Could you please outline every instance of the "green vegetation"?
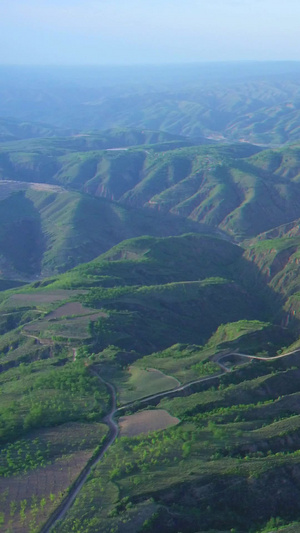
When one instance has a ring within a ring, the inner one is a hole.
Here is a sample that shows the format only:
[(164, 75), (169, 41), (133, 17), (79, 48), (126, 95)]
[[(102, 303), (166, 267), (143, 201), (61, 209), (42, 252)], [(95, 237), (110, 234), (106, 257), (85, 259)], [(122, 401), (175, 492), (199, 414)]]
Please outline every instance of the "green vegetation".
[(131, 365), (128, 369), (126, 373), (120, 373), (120, 377), (118, 374), (117, 369), (113, 369), (113, 376), (111, 381), (117, 386), (119, 402), (122, 404), (130, 403), (137, 399), (152, 395), (163, 391), (170, 390), (178, 386), (178, 381), (175, 379), (160, 372), (156, 369), (146, 370), (142, 369), (135, 365)]
[[(146, 237), (125, 241), (90, 263), (79, 266), (67, 273), (1, 293), (0, 323), (3, 333), (0, 343), (2, 372), (0, 376), (2, 418), (1, 427), (2, 457), (2, 474), (11, 484), (21, 476), (48, 475), (70, 468), (70, 476), (57, 484), (61, 488), (53, 490), (53, 500), (43, 492), (46, 503), (36, 516), (39, 524), (62, 499), (61, 491), (71, 484), (90, 458), (103, 436), (96, 441), (91, 435), (92, 429), (108, 411), (111, 400), (106, 387), (92, 372), (91, 364), (96, 365), (99, 373), (117, 388), (120, 405), (175, 388), (181, 383), (211, 378), (211, 385), (220, 385), (220, 391), (203, 392), (200, 404), (197, 395), (191, 395), (177, 408), (176, 400), (164, 399), (169, 414), (177, 413), (181, 422), (178, 427), (157, 433), (157, 450), (150, 436), (137, 438), (141, 444), (136, 457), (126, 458), (122, 438), (110, 448), (104, 463), (109, 468), (110, 453), (119, 454), (113, 475), (107, 471), (101, 478), (101, 486), (96, 481), (95, 490), (103, 503), (91, 503), (92, 507), (105, 509), (105, 517), (91, 511), (77, 528), (93, 529), (100, 519), (109, 530), (122, 520), (155, 529), (160, 506), (150, 501), (153, 492), (143, 502), (125, 501), (115, 486), (123, 483), (123, 473), (132, 465), (126, 475), (153, 476), (153, 469), (179, 468), (180, 473), (184, 463), (193, 457), (194, 440), (206, 422), (206, 409), (211, 415), (210, 439), (227, 439), (227, 431), (219, 427), (219, 416), (227, 420), (248, 416), (257, 409), (252, 396), (259, 387), (269, 387), (273, 377), (252, 362), (248, 370), (222, 376), (222, 370), (211, 357), (225, 345), (232, 347), (243, 339), (255, 346), (262, 334), (266, 345), (273, 336), (274, 326), (257, 319), (272, 318), (274, 302), (279, 302), (278, 297), (266, 293), (256, 271), (244, 277), (238, 267), (248, 272), (242, 249), (222, 239), (206, 235), (188, 234), (182, 236), (162, 238)], [(73, 448), (69, 440), (58, 449), (49, 432), (55, 432), (69, 424), (83, 424), (89, 429), (87, 438), (77, 440)], [(5, 514), (5, 523), (16, 519), (27, 525), (34, 517), (25, 496), (18, 500), (11, 492), (7, 500), (13, 503), (14, 515), (11, 519)], [(288, 372), (281, 371), (284, 391), (297, 392)], [(259, 407), (267, 409), (278, 393), (266, 397)], [(187, 434), (180, 429), (185, 424), (192, 427)], [(209, 457), (221, 453), (212, 446)], [(232, 451), (232, 460), (236, 462), (239, 451)], [(229, 394), (224, 393), (233, 383), (236, 388)], [(209, 388), (210, 380), (197, 384)], [(235, 367), (237, 361), (228, 361), (228, 367)], [(90, 491), (89, 481), (81, 492)], [(129, 409), (136, 410), (139, 404), (131, 404)], [(254, 283), (257, 289), (255, 296), (251, 294)], [(133, 487), (139, 487), (140, 481), (134, 481)], [(131, 451), (131, 437), (126, 444)], [(159, 481), (157, 486), (168, 487)]]
[(48, 360), (29, 364), (24, 364), (3, 374), (2, 382), (1, 407), (1, 423), (0, 442), (6, 442), (18, 437), (35, 428), (53, 426), (72, 420), (100, 420), (107, 408), (107, 395), (104, 387), (99, 386), (98, 379), (91, 376), (84, 364), (80, 362), (71, 364), (64, 360), (52, 362)]
[[(284, 528), (299, 511), (296, 494), (291, 494), (289, 487), (289, 472), (299, 469), (299, 415), (295, 416), (299, 393), (298, 383), (299, 366), (288, 370), (289, 364), (294, 364), (295, 358), (291, 356), (286, 361), (263, 363), (257, 363), (256, 372), (265, 373), (264, 377), (252, 378), (255, 368), (251, 365), (237, 370), (234, 376), (227, 375), (219, 380), (219, 390), (205, 390), (208, 385), (201, 384), (203, 390), (193, 395), (170, 400), (162, 400), (158, 406), (180, 417), (182, 424), (164, 431), (153, 432), (146, 436), (120, 438), (106, 455), (84, 487), (76, 504), (60, 527), (62, 531), (70, 530), (84, 513), (84, 521), (78, 530), (92, 531), (95, 524), (101, 522), (104, 532), (122, 522), (134, 524), (132, 513), (138, 503), (147, 502), (152, 499), (156, 506), (147, 522), (147, 530), (156, 531), (158, 526), (168, 531), (168, 511), (175, 517), (172, 530), (189, 528), (195, 531), (230, 530), (258, 532)], [(274, 504), (282, 518), (275, 519), (268, 513)], [(285, 396), (278, 396), (278, 383), (285, 389)], [(238, 505), (236, 505), (235, 489), (238, 485), (239, 491)], [(274, 490), (267, 492), (266, 488), (271, 482)], [(90, 504), (88, 512), (83, 512), (88, 500)], [(104, 486), (110, 489), (104, 494)], [(186, 515), (187, 504), (190, 511)]]
[[(150, 67), (139, 66), (128, 69), (109, 69), (105, 67), (98, 69), (69, 69), (67, 78), (58, 70), (42, 74), (31, 71), (25, 76), (2, 66), (3, 87), (0, 114), (3, 118), (0, 124), (0, 140), (7, 141), (35, 137), (72, 135), (75, 131), (83, 134), (68, 138), (69, 146), (75, 150), (84, 149), (88, 146), (102, 148), (126, 147), (135, 144), (176, 140), (180, 134), (202, 142), (215, 142), (222, 139), (276, 145), (290, 142), (299, 139), (299, 89), (297, 84), (298, 64), (278, 62), (264, 64), (240, 64), (237, 72), (235, 65), (182, 65)], [(94, 133), (98, 128), (106, 131), (109, 127), (115, 130)], [(37, 110), (37, 102), (40, 95), (44, 96)], [(21, 86), (15, 87), (16, 75)], [(245, 152), (249, 146), (244, 142), (242, 146)], [(18, 120), (5, 118), (15, 116)]]
[[(63, 271), (75, 266), (76, 255), (79, 263), (89, 260), (125, 238), (146, 234), (166, 235), (180, 233), (178, 215), (188, 220), (184, 232), (189, 228), (196, 231), (196, 222), (220, 228), (240, 240), (251, 237), (299, 218), (299, 195), (297, 178), (299, 174), (299, 148), (297, 144), (271, 151), (262, 151), (246, 145), (202, 145), (194, 146), (181, 140), (172, 142), (134, 146), (124, 150), (105, 150), (96, 134), (79, 137), (60, 139), (37, 139), (0, 145), (0, 175), (11, 182), (2, 185), (3, 190), (15, 193), (12, 198), (4, 198), (0, 204), (0, 213), (7, 203), (12, 204), (11, 213), (16, 216), (17, 202), (14, 197), (17, 190), (26, 191), (31, 214), (30, 223), (35, 225), (33, 239), (39, 243), (38, 233), (44, 236), (43, 247), (32, 247), (40, 256), (45, 253), (43, 273)], [(158, 138), (164, 134), (127, 131), (127, 138)], [(101, 234), (92, 239), (90, 229), (99, 227)], [(15, 236), (16, 220), (6, 230)], [(22, 185), (15, 185), (13, 180), (23, 181)], [(45, 185), (29, 185), (31, 181)], [(119, 133), (121, 138), (126, 136), (126, 132)], [(33, 256), (31, 267), (36, 267)], [(50, 240), (47, 227), (52, 235)], [(7, 261), (12, 260), (8, 254)]]
[(157, 216), (152, 212), (140, 210), (134, 211), (105, 199), (92, 197), (87, 195), (65, 190), (59, 187), (48, 185), (38, 185), (23, 183), (6, 182), (0, 185), (0, 263), (2, 275), (16, 279), (20, 276), (29, 280), (35, 275), (42, 276), (54, 274), (65, 271), (79, 264), (93, 259), (124, 239), (144, 234), (161, 235), (181, 234), (187, 231), (212, 231), (191, 221), (182, 222), (174, 214)]
[(176, 378), (183, 384), (208, 375), (219, 373), (220, 369), (218, 365), (210, 361), (210, 357), (214, 352), (214, 350), (204, 349), (200, 346), (181, 344), (177, 344), (159, 352), (157, 352), (139, 359), (134, 363), (133, 368), (154, 368)]
[[(270, 118), (262, 111), (254, 88), (256, 106), (250, 118), (251, 97), (238, 118), (234, 110), (240, 97), (240, 88), (215, 87), (213, 91), (214, 109), (208, 112), (203, 94), (200, 102), (173, 99), (178, 89), (162, 103), (138, 92), (131, 101), (125, 89), (120, 102), (117, 89), (114, 98), (119, 106), (119, 129), (79, 134), (50, 126), (0, 119), (0, 299), (0, 412), (1, 474), (6, 485), (0, 489), (0, 525), (8, 531), (37, 533), (74, 485), (80, 474), (94, 462), (111, 438), (109, 415), (116, 398), (118, 409), (113, 418), (125, 425), (119, 435), (92, 469), (71, 508), (53, 532), (103, 533), (210, 532), (266, 533), (273, 531), (297, 532), (300, 518), (300, 463), (299, 352), (273, 359), (299, 347), (300, 289), (299, 253), (299, 144), (265, 150), (247, 143), (203, 145), (204, 137), (218, 133), (226, 138), (281, 143), (298, 137), (297, 128), (288, 128), (290, 110)], [(105, 94), (99, 100), (91, 122), (103, 119), (103, 128), (111, 126), (101, 107), (107, 103)], [(165, 418), (167, 430), (148, 431), (160, 415)], [(125, 129), (130, 108), (141, 129)], [(236, 352), (252, 354), (253, 358), (238, 356)], [(285, 96), (293, 91), (286, 81)], [(92, 112), (87, 104), (80, 113)], [(169, 133), (154, 130), (163, 126)]]

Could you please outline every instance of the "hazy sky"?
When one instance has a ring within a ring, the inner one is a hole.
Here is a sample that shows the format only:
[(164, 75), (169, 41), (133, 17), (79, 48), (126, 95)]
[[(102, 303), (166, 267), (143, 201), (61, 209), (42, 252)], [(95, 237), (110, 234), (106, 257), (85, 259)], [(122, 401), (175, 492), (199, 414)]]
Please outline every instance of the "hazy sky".
[(299, 34), (300, 0), (72, 0), (0, 0), (0, 63), (4, 64), (119, 64), (239, 60), (300, 60)]

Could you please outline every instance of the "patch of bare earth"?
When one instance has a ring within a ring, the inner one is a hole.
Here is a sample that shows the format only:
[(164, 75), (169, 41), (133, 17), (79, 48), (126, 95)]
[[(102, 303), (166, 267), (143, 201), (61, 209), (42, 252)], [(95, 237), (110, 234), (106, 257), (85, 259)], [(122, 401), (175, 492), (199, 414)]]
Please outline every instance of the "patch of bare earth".
[(41, 292), (32, 294), (28, 293), (21, 293), (12, 295), (9, 299), (11, 303), (25, 302), (32, 303), (52, 303), (61, 300), (69, 298), (78, 294), (84, 294), (87, 292), (83, 290), (76, 291), (60, 289), (57, 290)]
[(120, 433), (121, 436), (126, 436), (131, 437), (146, 433), (153, 431), (162, 430), (175, 425), (179, 424), (179, 419), (170, 415), (166, 410), (148, 410), (137, 413), (128, 416), (120, 417), (119, 421)]
[(25, 533), (39, 530), (39, 526), (47, 519), (62, 500), (67, 489), (76, 479), (94, 452), (95, 448), (102, 440), (107, 432), (107, 426), (97, 423), (91, 423), (70, 422), (57, 427), (35, 430), (24, 439), (31, 443), (36, 437), (43, 447), (49, 445), (51, 452), (51, 463), (23, 474), (9, 476), (0, 480), (0, 512), (4, 513), (3, 531), (14, 533)]
[(81, 451), (59, 459), (55, 463), (20, 476), (14, 476), (0, 480), (0, 498), (2, 510), (4, 513), (4, 531), (12, 531), (15, 533), (27, 533), (34, 524), (35, 527), (42, 524), (59, 504), (69, 486), (75, 481), (79, 474), (86, 464), (94, 451)]
[(85, 307), (79, 302), (70, 302), (63, 305), (57, 309), (48, 314), (45, 318), (49, 320), (66, 316), (79, 315), (95, 315), (103, 317), (107, 317), (108, 315), (95, 309)]

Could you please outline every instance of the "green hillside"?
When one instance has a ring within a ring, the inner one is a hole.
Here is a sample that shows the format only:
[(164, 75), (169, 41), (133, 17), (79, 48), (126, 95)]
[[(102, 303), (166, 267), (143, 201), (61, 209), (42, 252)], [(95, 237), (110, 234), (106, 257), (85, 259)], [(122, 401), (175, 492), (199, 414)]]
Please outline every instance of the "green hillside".
[(300, 532), (300, 128), (299, 63), (253, 63), (241, 64), (197, 65), (152, 67), (44, 68), (0, 67), (0, 258), (0, 530), (9, 533), (263, 533)]
[(179, 234), (188, 231), (196, 231), (210, 233), (214, 230), (202, 225), (170, 215), (158, 215), (148, 210), (132, 210), (107, 200), (65, 190), (59, 187), (42, 184), (33, 185), (17, 182), (0, 182), (0, 219), (1, 223), (0, 240), (0, 260), (2, 277), (22, 277), (26, 279), (48, 275), (58, 272), (62, 272), (76, 265), (92, 259), (124, 239), (145, 234), (156, 235), (166, 235)]
[(300, 315), (300, 271), (299, 267), (300, 249), (299, 221), (297, 220), (289, 224), (280, 226), (268, 232), (261, 234), (255, 239), (248, 242), (246, 248), (244, 257), (252, 262), (256, 265), (264, 278), (266, 283), (275, 291), (283, 295), (286, 300), (285, 309), (286, 315), (284, 321), (285, 325), (292, 324), (297, 328)]
[[(177, 141), (166, 142), (168, 136), (154, 132), (129, 131), (115, 131), (97, 135), (59, 139), (39, 139), (3, 144), (0, 150), (0, 174), (3, 180), (13, 180), (48, 183), (87, 193), (92, 196), (103, 197), (133, 208), (150, 208), (155, 212), (172, 214), (218, 227), (239, 239), (255, 236), (274, 227), (291, 222), (299, 217), (300, 194), (298, 185), (299, 165), (299, 148), (297, 144), (280, 149), (263, 151), (245, 143), (233, 145), (203, 146), (183, 146), (178, 149)], [(98, 150), (101, 143), (120, 145), (124, 143), (157, 141), (164, 140), (161, 144), (145, 144), (138, 147)]]
[[(113, 385), (119, 406), (129, 405), (118, 413), (121, 434), (83, 486), (76, 503), (61, 524), (53, 528), (58, 531), (94, 531), (98, 523), (105, 532), (125, 522), (136, 533), (143, 527), (156, 532), (158, 520), (168, 530), (195, 531), (200, 525), (194, 488), (208, 482), (213, 489), (205, 493), (205, 507), (200, 507), (206, 531), (232, 526), (243, 528), (246, 520), (253, 526), (262, 527), (273, 515), (270, 507), (258, 516), (253, 512), (259, 496), (251, 496), (246, 516), (235, 509), (230, 497), (221, 501), (219, 514), (209, 512), (214, 505), (212, 495), (222, 487), (231, 494), (230, 487), (240, 480), (245, 500), (249, 499), (248, 480), (253, 478), (255, 492), (262, 495), (269, 481), (269, 463), (278, 477), (284, 464), (287, 469), (298, 462), (294, 444), (289, 444), (288, 456), (280, 455), (282, 428), (275, 423), (280, 413), (289, 436), (297, 432), (293, 417), (299, 416), (293, 399), (298, 393), (298, 369), (296, 356), (291, 362), (252, 362), (229, 354), (240, 349), (253, 354), (272, 355), (295, 340), (293, 330), (281, 328), (284, 299), (267, 287), (255, 264), (245, 259), (242, 248), (214, 235), (187, 234), (173, 237), (141, 237), (124, 241), (93, 260), (63, 274), (1, 293), (0, 304), (0, 379), (2, 384), (0, 433), (2, 457), (1, 471), (9, 490), (1, 494), (5, 506), (0, 517), (5, 526), (17, 528), (41, 527), (63, 500), (71, 485), (106, 442), (105, 414), (111, 409), (110, 390), (99, 379), (99, 375)], [(62, 228), (68, 232), (68, 211), (83, 200), (79, 193), (71, 193), (73, 203), (67, 202), (66, 192), (42, 192), (29, 188), (2, 201), (19, 201), (22, 208), (35, 206), (43, 214), (48, 208), (49, 231), (58, 219), (57, 202), (62, 204)], [(137, 411), (148, 433), (123, 435), (126, 416)], [(147, 426), (143, 417), (170, 417), (175, 427), (158, 432)], [(172, 526), (160, 514), (165, 507), (177, 516)], [(279, 514), (284, 523), (292, 522), (297, 516), (296, 510)], [(100, 202), (124, 211), (121, 206), (86, 196), (87, 202)], [(180, 507), (176, 505), (181, 489), (188, 495)], [(22, 490), (21, 479), (30, 479), (30, 489)], [(192, 522), (186, 520), (187, 507), (193, 511)], [(154, 403), (146, 397), (162, 394)], [(267, 441), (270, 454), (261, 443)], [(182, 383), (188, 388), (177, 392)], [(280, 398), (286, 402), (282, 411)], [(154, 407), (161, 399), (160, 410)], [(82, 514), (83, 500), (87, 511)], [(230, 519), (224, 510), (230, 508)]]
[(118, 127), (165, 131), (171, 134), (211, 140), (245, 141), (265, 145), (277, 145), (299, 140), (299, 67), (297, 63), (259, 62), (245, 65), (215, 64), (168, 65), (163, 67), (137, 66), (130, 69), (99, 67), (68, 69), (68, 73), (63, 73), (58, 69), (52, 68), (47, 72), (27, 68), (28, 75), (24, 76), (17, 68), (1, 67), (3, 81), (0, 86), (0, 116), (17, 118), (22, 122), (36, 121), (77, 131), (105, 130)]
[(0, 142), (14, 141), (33, 138), (46, 138), (60, 136), (64, 136), (72, 133), (72, 131), (64, 128), (60, 128), (47, 124), (43, 124), (38, 122), (24, 121), (20, 121), (16, 119), (10, 118), (0, 118)]
[[(274, 314), (270, 306), (273, 301), (270, 294), (266, 295), (261, 287), (263, 297), (253, 296), (250, 291), (254, 285), (260, 287), (256, 272), (244, 279), (238, 268), (247, 270), (247, 266), (242, 257), (242, 249), (222, 239), (192, 234), (179, 237), (158, 238), (144, 237), (134, 240), (125, 241), (89, 264), (80, 266), (54, 280), (49, 279), (44, 282), (35, 282), (34, 287), (46, 287), (47, 291), (67, 289), (85, 290), (89, 288), (88, 293), (79, 296), (80, 302), (95, 309), (101, 309), (106, 317), (100, 319), (93, 325), (94, 344), (98, 350), (110, 344), (116, 344), (123, 349), (133, 349), (143, 352), (164, 348), (175, 342), (204, 344), (220, 323), (244, 319), (265, 318)], [(31, 325), (32, 331), (50, 331), (53, 325), (53, 335), (59, 325), (37, 321)]]

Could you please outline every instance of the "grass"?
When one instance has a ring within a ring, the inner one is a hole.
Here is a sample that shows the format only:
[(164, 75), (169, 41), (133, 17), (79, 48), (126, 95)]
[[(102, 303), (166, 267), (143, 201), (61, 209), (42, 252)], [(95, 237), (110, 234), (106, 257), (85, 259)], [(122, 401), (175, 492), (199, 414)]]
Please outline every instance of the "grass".
[[(297, 208), (298, 191), (293, 182), (297, 163), (297, 149), (286, 148), (285, 163), (278, 167), (269, 163), (265, 172), (266, 154), (241, 159), (241, 155), (250, 157), (253, 150), (235, 146), (188, 146), (171, 144), (132, 148), (127, 151), (104, 151), (97, 149), (97, 143), (88, 137), (79, 139), (37, 140), (10, 144), (2, 148), (2, 170), (8, 178), (59, 184), (73, 188), (76, 192), (65, 191), (41, 193), (29, 187), (23, 202), (29, 201), (31, 215), (41, 221), (36, 227), (35, 246), (29, 247), (29, 236), (25, 234), (28, 253), (37, 254), (43, 273), (60, 272), (93, 258), (123, 239), (143, 234), (165, 234), (163, 222), (167, 222), (168, 226), (179, 229), (178, 220), (170, 215), (175, 213), (192, 220), (220, 227), (239, 238), (252, 237), (262, 232), (295, 219), (299, 215)], [(153, 213), (132, 212), (123, 206), (111, 204), (107, 201), (82, 195), (81, 191), (87, 191), (90, 195), (99, 196), (141, 208), (145, 206), (152, 207)], [(41, 249), (37, 237), (40, 232), (49, 245)], [(102, 227), (101, 234), (90, 236), (89, 227)], [(17, 261), (15, 267), (29, 270), (30, 262), (29, 258), (23, 266)], [(13, 236), (18, 238), (14, 222), (9, 226)], [(15, 199), (10, 213), (18, 212)], [(103, 221), (107, 222), (112, 231), (106, 231)], [(276, 154), (269, 159), (276, 161)], [(284, 176), (285, 188), (281, 183)], [(37, 264), (32, 271), (38, 271)], [(81, 150), (86, 145), (89, 149)], [(49, 153), (51, 147), (55, 152)]]
[(66, 421), (79, 420), (99, 420), (106, 410), (108, 398), (105, 387), (99, 383), (98, 379), (90, 375), (88, 369), (80, 362), (73, 364), (65, 360), (57, 361), (48, 359), (25, 365), (12, 369), (4, 374), (1, 399), (2, 417), (0, 437), (3, 443), (14, 440), (21, 437), (31, 430), (40, 427), (48, 427), (59, 425)]
[(220, 367), (216, 364), (210, 361), (210, 357), (214, 352), (214, 350), (206, 349), (206, 350), (199, 346), (177, 344), (161, 352), (157, 352), (139, 359), (132, 366), (132, 368), (146, 369), (147, 368), (155, 368), (177, 379), (183, 384), (196, 379), (214, 374), (220, 372)]
[[(118, 387), (120, 403), (130, 402), (149, 394), (172, 389), (179, 381), (183, 383), (219, 373), (219, 367), (212, 360), (214, 353), (225, 348), (272, 355), (292, 342), (288, 337), (296, 328), (299, 311), (298, 246), (297, 227), (282, 227), (299, 216), (299, 146), (252, 154), (259, 150), (248, 145), (186, 146), (187, 141), (174, 135), (150, 131), (120, 131), (8, 143), (0, 148), (0, 173), (3, 178), (58, 183), (69, 188), (26, 186), (2, 183), (0, 207), (1, 271), (15, 279), (19, 277), (35, 282), (0, 294), (1, 472), (4, 478), (0, 519), (6, 530), (35, 532), (60, 501), (108, 430), (99, 423), (109, 408), (108, 390), (90, 372), (91, 361), (99, 364), (101, 374)], [(126, 415), (130, 434), (120, 436), (91, 474), (65, 521), (54, 528), (58, 531), (120, 533), (168, 531), (253, 531), (288, 530), (300, 518), (299, 489), (299, 363), (297, 355), (275, 362), (251, 362), (240, 366), (237, 357), (228, 359), (233, 371), (160, 402), (159, 407)], [(126, 122), (126, 113), (145, 123), (195, 135), (231, 128), (229, 135), (264, 142), (285, 142), (298, 133), (283, 110), (257, 113), (246, 123), (235, 115), (240, 105), (245, 118), (252, 101), (259, 102), (262, 95), (252, 88), (247, 103), (241, 104), (241, 89), (214, 86), (214, 110), (207, 112), (203, 92), (200, 103), (178, 101), (178, 94), (159, 103), (138, 92), (132, 102), (124, 90), (117, 108), (127, 107), (120, 120)], [(198, 221), (221, 227), (240, 240), (282, 224), (279, 228), (242, 247), (212, 236), (216, 230), (199, 226)], [(1, 122), (2, 133), (17, 138), (35, 130), (43, 137), (49, 128)], [(181, 421), (175, 426), (134, 436), (132, 432), (154, 430), (147, 417), (157, 420), (164, 409)], [(130, 150), (110, 152), (109, 148), (126, 146)], [(291, 323), (288, 330), (270, 324), (286, 324)], [(285, 81), (285, 95), (293, 90)], [(72, 272), (60, 273), (82, 262)], [(98, 120), (105, 119), (98, 105)]]
[(98, 313), (91, 315), (87, 315), (79, 317), (70, 317), (66, 319), (62, 319), (51, 321), (51, 319), (32, 323), (24, 328), (24, 334), (31, 334), (39, 336), (43, 339), (51, 339), (58, 336), (67, 339), (76, 340), (78, 341), (89, 338), (90, 335), (88, 329), (91, 319), (95, 320), (102, 316), (102, 313)]
[(158, 393), (163, 391), (170, 390), (178, 386), (178, 381), (172, 377), (164, 374), (154, 369), (149, 370), (144, 370), (131, 364), (127, 372), (123, 373), (121, 378), (115, 382), (118, 392), (118, 397), (120, 404), (124, 404), (132, 402), (138, 399)]
[[(267, 524), (270, 501), (258, 519), (254, 511), (262, 497), (268, 497), (267, 487), (282, 478), (282, 469), (298, 468), (300, 456), (297, 452), (299, 376), (297, 355), (271, 362), (254, 361), (240, 366), (236, 358), (229, 359), (234, 371), (221, 375), (219, 366), (211, 360), (217, 351), (238, 346), (264, 347), (277, 332), (283, 342), (282, 329), (273, 327), (265, 320), (259, 320), (264, 299), (251, 285), (251, 277), (244, 282), (238, 267), (244, 264), (242, 249), (220, 239), (188, 234), (180, 237), (158, 238), (144, 237), (122, 243), (98, 259), (68, 273), (1, 294), (0, 326), (3, 330), (0, 341), (2, 371), (0, 375), (2, 416), (1, 431), (4, 481), (9, 481), (10, 493), (5, 495), (5, 505), (15, 501), (4, 522), (18, 528), (23, 521), (28, 530), (40, 525), (59, 502), (96, 447), (97, 427), (109, 409), (110, 401), (108, 390), (90, 371), (90, 363), (99, 365), (99, 374), (117, 388), (121, 404), (176, 387), (179, 381), (183, 383), (218, 374), (212, 381), (205, 381), (161, 401), (156, 410), (152, 404), (146, 410), (137, 412), (142, 405), (134, 404), (125, 414), (130, 427), (128, 437), (119, 436), (92, 473), (63, 524), (55, 526), (60, 531), (95, 531), (101, 522), (102, 531), (135, 527), (152, 533), (160, 528), (167, 531), (168, 517), (173, 517), (175, 531), (200, 530), (214, 530), (225, 531), (233, 526), (242, 529), (247, 521), (257, 529)], [(152, 426), (152, 417), (157, 421), (161, 410), (176, 418), (176, 427)], [(242, 486), (238, 493), (243, 498), (240, 510), (234, 507), (235, 488)], [(228, 494), (228, 498), (218, 497), (219, 511), (215, 507), (215, 494)], [(27, 485), (32, 484), (30, 499), (26, 495)], [(39, 339), (29, 338), (24, 334), (35, 334)], [(133, 437), (133, 428), (141, 434)], [(140, 523), (139, 510), (145, 519)], [(135, 419), (143, 421), (139, 428)]]

